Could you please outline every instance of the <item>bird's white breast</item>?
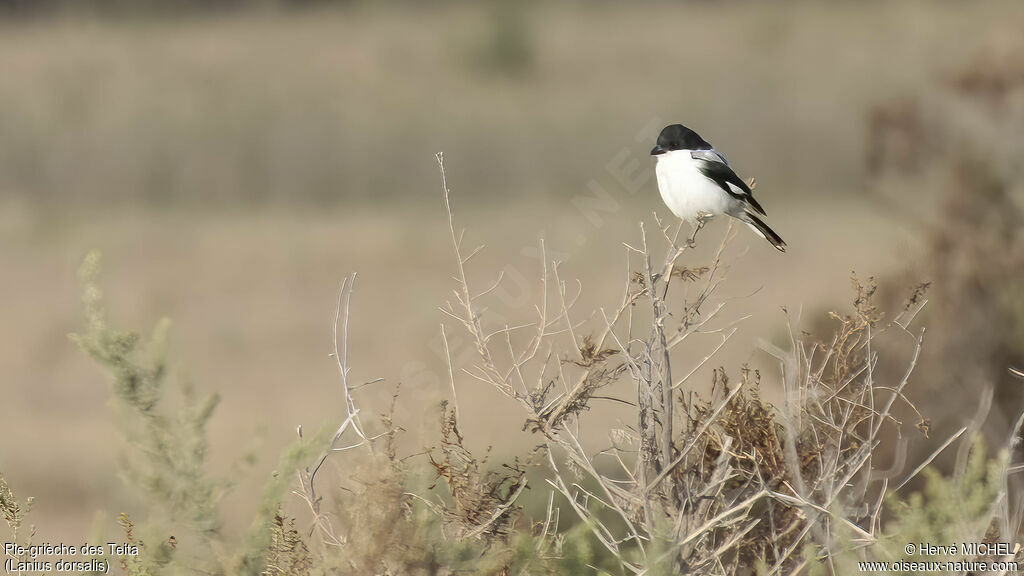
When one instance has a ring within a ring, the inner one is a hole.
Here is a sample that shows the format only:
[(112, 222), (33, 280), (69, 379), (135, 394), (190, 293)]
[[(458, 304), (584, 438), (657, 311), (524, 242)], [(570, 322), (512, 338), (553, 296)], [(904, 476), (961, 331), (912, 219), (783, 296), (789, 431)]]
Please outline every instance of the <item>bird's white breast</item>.
[(713, 215), (729, 213), (733, 202), (732, 197), (698, 170), (701, 161), (692, 159), (690, 150), (673, 150), (657, 156), (656, 175), (660, 193), (666, 205), (677, 217), (692, 221), (701, 213)]

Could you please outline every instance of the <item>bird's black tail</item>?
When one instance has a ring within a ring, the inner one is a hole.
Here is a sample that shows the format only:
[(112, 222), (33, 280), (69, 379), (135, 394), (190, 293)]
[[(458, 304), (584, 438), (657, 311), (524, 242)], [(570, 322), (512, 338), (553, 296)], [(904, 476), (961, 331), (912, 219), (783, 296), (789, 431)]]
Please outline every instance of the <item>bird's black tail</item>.
[(747, 212), (743, 216), (742, 220), (753, 230), (772, 244), (775, 248), (781, 252), (785, 252), (786, 244), (778, 234), (774, 232), (771, 228), (755, 215)]

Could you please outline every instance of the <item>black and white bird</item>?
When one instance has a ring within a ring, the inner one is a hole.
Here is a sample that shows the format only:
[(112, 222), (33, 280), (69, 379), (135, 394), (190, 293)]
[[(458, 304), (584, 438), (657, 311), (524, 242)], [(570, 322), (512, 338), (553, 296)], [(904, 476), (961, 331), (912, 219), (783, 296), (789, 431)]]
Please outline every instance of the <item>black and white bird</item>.
[(721, 214), (726, 214), (743, 222), (783, 253), (787, 244), (760, 218), (766, 215), (764, 210), (754, 197), (751, 188), (733, 170), (725, 157), (694, 131), (680, 124), (671, 124), (662, 130), (651, 153), (656, 159), (656, 175), (660, 193), (667, 207), (678, 217), (691, 222)]

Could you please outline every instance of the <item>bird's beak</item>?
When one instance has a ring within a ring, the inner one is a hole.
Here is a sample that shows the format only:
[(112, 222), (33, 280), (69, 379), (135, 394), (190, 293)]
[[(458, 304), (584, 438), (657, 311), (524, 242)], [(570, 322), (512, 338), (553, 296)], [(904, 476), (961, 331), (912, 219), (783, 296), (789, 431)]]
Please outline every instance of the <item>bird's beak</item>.
[(651, 156), (655, 156), (663, 154), (667, 152), (668, 150), (659, 145), (657, 145), (651, 150), (650, 154)]

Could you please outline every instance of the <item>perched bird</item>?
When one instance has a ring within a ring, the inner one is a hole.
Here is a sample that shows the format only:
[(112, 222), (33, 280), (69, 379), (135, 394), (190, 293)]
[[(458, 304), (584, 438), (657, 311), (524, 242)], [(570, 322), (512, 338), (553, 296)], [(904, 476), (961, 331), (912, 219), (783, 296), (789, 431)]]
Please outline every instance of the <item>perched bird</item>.
[(656, 173), (659, 190), (666, 205), (678, 217), (692, 222), (709, 218), (719, 214), (726, 214), (743, 222), (783, 253), (787, 244), (759, 216), (767, 215), (760, 204), (755, 200), (751, 189), (733, 170), (725, 157), (694, 131), (680, 124), (671, 124), (662, 130), (651, 153), (656, 159)]

